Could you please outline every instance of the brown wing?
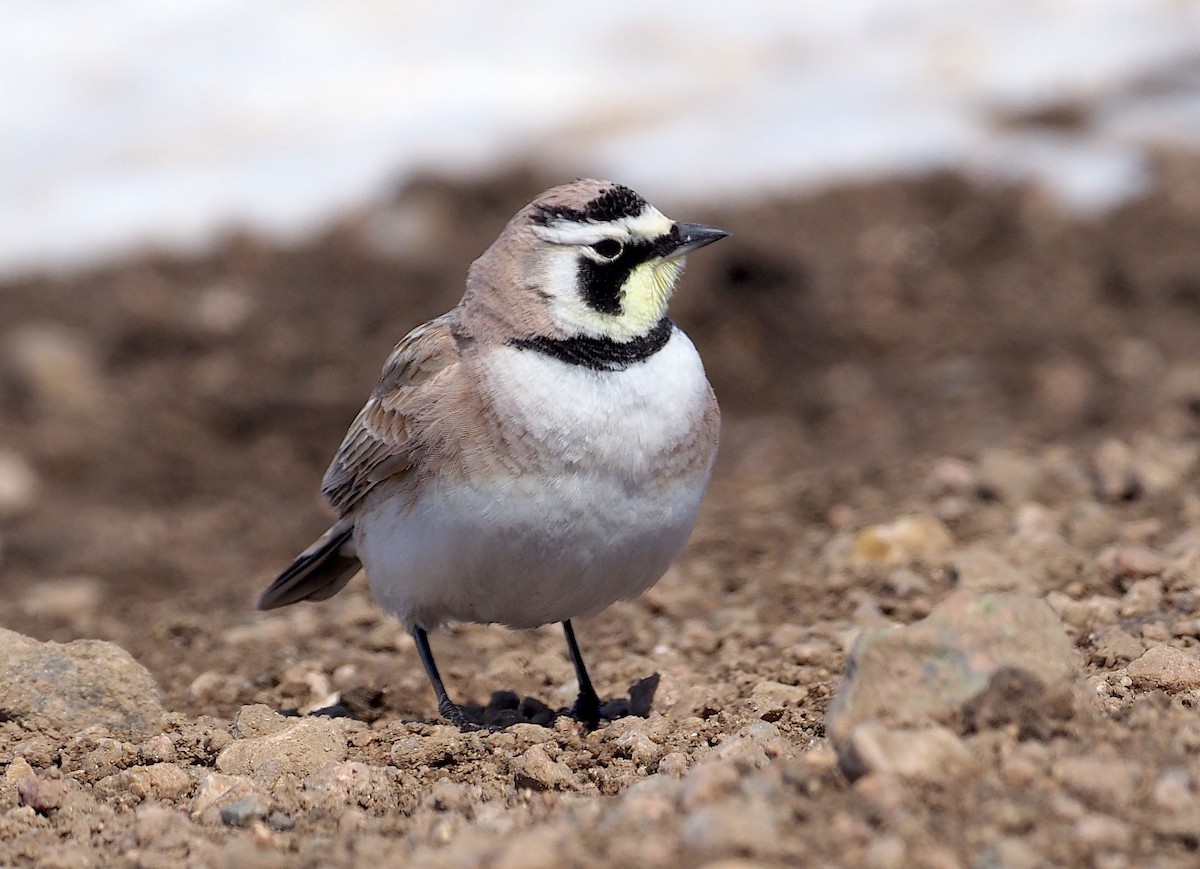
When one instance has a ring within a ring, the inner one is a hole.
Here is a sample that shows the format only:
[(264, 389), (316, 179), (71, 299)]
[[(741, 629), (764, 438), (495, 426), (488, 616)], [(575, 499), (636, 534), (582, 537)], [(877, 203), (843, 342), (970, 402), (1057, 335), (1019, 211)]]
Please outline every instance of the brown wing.
[(419, 418), (427, 408), (430, 392), (439, 392), (435, 385), (438, 380), (451, 375), (460, 358), (461, 340), (456, 336), (448, 318), (439, 318), (413, 330), (395, 348), (385, 364), (379, 381), (372, 395), (352, 425), (324, 477), (323, 494), (339, 515), (344, 517), (379, 481), (408, 472), (420, 462), (423, 443)]

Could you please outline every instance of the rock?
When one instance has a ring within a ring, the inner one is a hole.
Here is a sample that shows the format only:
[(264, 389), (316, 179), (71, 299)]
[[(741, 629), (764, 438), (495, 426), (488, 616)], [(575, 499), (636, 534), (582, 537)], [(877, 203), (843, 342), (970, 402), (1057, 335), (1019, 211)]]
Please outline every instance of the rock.
[(953, 547), (953, 536), (941, 521), (931, 516), (921, 515), (901, 516), (889, 524), (870, 526), (859, 531), (853, 538), (850, 554), (852, 562), (863, 564), (878, 564), (888, 566), (896, 566), (913, 561), (943, 555)]
[(888, 730), (877, 721), (867, 721), (857, 726), (838, 751), (838, 766), (849, 779), (855, 780), (869, 773), (881, 773), (896, 776), (907, 781), (922, 783), (940, 782), (958, 776), (971, 767), (973, 760), (970, 752), (956, 734), (944, 727)]
[(1121, 758), (1105, 754), (1094, 754), (1081, 756), (1062, 758), (1054, 762), (1051, 771), (1053, 776), (1065, 789), (1100, 811), (1120, 812), (1128, 807), (1138, 789), (1140, 776), (1136, 765)]
[(1063, 530), (1069, 544), (1084, 551), (1095, 551), (1100, 549), (1116, 536), (1115, 530), (1118, 523), (1114, 508), (1093, 500), (1079, 501), (1069, 508), (1063, 522)]
[(881, 835), (869, 844), (864, 856), (866, 869), (903, 869), (907, 864), (907, 847), (902, 837), (894, 834)]
[(1106, 441), (1097, 448), (1093, 456), (1097, 495), (1102, 499), (1112, 502), (1131, 499), (1143, 494), (1156, 494), (1179, 486), (1183, 479), (1196, 464), (1198, 454), (1195, 445), (1188, 443), (1170, 442), (1151, 437), (1143, 437), (1130, 444), (1115, 440)]
[(33, 469), (21, 456), (9, 451), (0, 451), (0, 523), (18, 517), (28, 512), (34, 506), (40, 487), (39, 480)]
[(374, 804), (386, 804), (393, 795), (391, 782), (383, 769), (355, 761), (343, 761), (328, 764), (306, 777), (303, 784), (306, 803), (336, 812), (347, 806), (370, 807)]
[(1019, 739), (1049, 739), (1052, 735), (1069, 733), (1069, 723), (1075, 714), (1075, 701), (1069, 686), (1062, 684), (1050, 691), (1042, 680), (1030, 672), (1012, 667), (1001, 667), (992, 676), (986, 688), (962, 705), (962, 727), (964, 732), (970, 733), (1013, 726)]
[(233, 733), (235, 737), (242, 739), (249, 739), (271, 735), (285, 729), (295, 723), (295, 719), (283, 716), (270, 707), (262, 704), (242, 706), (233, 719)]
[(957, 587), (980, 593), (1014, 591), (1032, 594), (1037, 592), (1037, 585), (1027, 573), (1018, 569), (993, 550), (978, 546), (971, 546), (956, 555), (951, 563)]
[(956, 724), (964, 702), (981, 693), (998, 670), (1007, 666), (1037, 674), (1051, 692), (1070, 687), (1076, 670), (1076, 653), (1058, 618), (1044, 601), (1016, 593), (978, 595), (961, 590), (948, 596), (924, 619), (906, 627), (866, 630), (852, 648), (842, 681), (827, 716), (827, 732), (836, 745), (845, 742), (858, 724), (872, 718), (893, 727), (919, 727), (934, 724)]
[(528, 745), (554, 741), (554, 732), (547, 727), (531, 723), (519, 722), (508, 727), (505, 732), (513, 734), (518, 741)]
[(250, 795), (226, 804), (221, 807), (219, 814), (222, 823), (227, 826), (243, 828), (250, 826), (255, 822), (263, 820), (267, 817), (269, 810), (269, 805), (265, 799), (256, 795)]
[(1039, 414), (1056, 418), (1064, 424), (1083, 418), (1094, 396), (1095, 378), (1090, 368), (1073, 358), (1067, 357), (1040, 361), (1034, 365), (1032, 374), (1033, 384), (1033, 400)]
[(978, 462), (977, 479), (980, 493), (1010, 505), (1022, 503), (1031, 499), (1040, 481), (1041, 472), (1036, 462), (1023, 454), (1008, 449), (992, 449), (983, 454)]
[(1159, 808), (1172, 813), (1193, 811), (1197, 808), (1193, 795), (1195, 791), (1194, 781), (1187, 770), (1177, 767), (1165, 769), (1156, 780), (1151, 791), (1153, 803)]
[(240, 775), (226, 775), (218, 773), (209, 773), (201, 782), (189, 808), (189, 813), (192, 818), (207, 824), (224, 823), (221, 810), (226, 806), (252, 798), (258, 801), (265, 801), (265, 797), (258, 789), (253, 779)]
[(389, 750), (389, 759), (392, 764), (401, 769), (439, 766), (454, 762), (464, 741), (462, 734), (446, 730), (447, 735), (437, 732), (427, 735), (410, 734), (396, 739)]
[(193, 789), (193, 781), (184, 768), (174, 763), (157, 763), (152, 765), (135, 767), (104, 777), (94, 785), (100, 793), (119, 799), (127, 794), (140, 803), (149, 800), (166, 801), (178, 801), (186, 797)]
[(741, 775), (736, 765), (710, 755), (695, 766), (683, 777), (681, 797), (683, 806), (688, 809), (698, 806), (717, 802), (737, 791)]
[(1132, 452), (1126, 443), (1113, 439), (1104, 442), (1097, 447), (1093, 455), (1093, 467), (1095, 476), (1096, 492), (1100, 499), (1111, 502), (1131, 499), (1140, 493), (1140, 485), (1134, 472)]
[(165, 712), (160, 702), (158, 688), (149, 672), (117, 645), (97, 640), (79, 640), (66, 644), (43, 642), (0, 628), (0, 717), (20, 721), (36, 716), (66, 730), (78, 730), (97, 725), (115, 732), (135, 734), (153, 734), (162, 731)]
[(1150, 495), (1161, 493), (1183, 485), (1184, 479), (1190, 474), (1200, 458), (1200, 449), (1191, 441), (1167, 440), (1152, 436), (1134, 438), (1134, 471), (1138, 482), (1143, 491)]
[(55, 414), (80, 414), (92, 411), (99, 405), (102, 395), (100, 374), (93, 350), (79, 334), (52, 323), (33, 323), (21, 327), (7, 334), (4, 339), (5, 356), (10, 376), (20, 390), (44, 412)]
[(1104, 854), (1122, 853), (1127, 852), (1133, 838), (1133, 832), (1127, 823), (1116, 818), (1100, 814), (1091, 814), (1079, 819), (1075, 824), (1073, 838), (1087, 851), (1092, 851)]
[(218, 284), (209, 287), (200, 292), (195, 299), (195, 321), (198, 326), (212, 334), (224, 337), (236, 333), (246, 322), (253, 311), (253, 300), (242, 287), (232, 284)]
[(1091, 660), (1105, 667), (1111, 667), (1125, 664), (1141, 656), (1146, 649), (1142, 642), (1118, 626), (1109, 625), (1094, 632), (1089, 639), (1091, 643)]
[(24, 757), (17, 756), (8, 763), (0, 780), (0, 809), (10, 809), (20, 804), (20, 798), (19, 793), (21, 785), (27, 780), (35, 778), (37, 774)]
[(186, 841), (192, 830), (186, 816), (175, 810), (153, 803), (147, 803), (138, 807), (135, 813), (134, 836), (138, 844), (143, 847), (153, 846), (162, 849), (173, 847), (186, 847)]
[(1200, 687), (1200, 661), (1195, 654), (1165, 645), (1159, 645), (1150, 648), (1136, 660), (1127, 665), (1127, 673), (1134, 686), (1143, 689), (1161, 689), (1170, 693), (1179, 693)]
[(281, 832), (288, 832), (295, 828), (295, 819), (291, 816), (285, 813), (278, 811), (271, 811), (266, 818), (266, 822), (267, 826), (274, 830)]
[(1113, 578), (1121, 580), (1160, 576), (1166, 571), (1170, 564), (1166, 556), (1153, 550), (1142, 547), (1123, 546), (1106, 548), (1097, 558), (1097, 565)]
[(616, 741), (617, 748), (622, 756), (630, 758), (637, 766), (648, 767), (654, 764), (664, 753), (663, 747), (651, 739), (644, 733), (637, 731), (630, 731), (620, 736)]
[(698, 807), (684, 818), (681, 835), (683, 845), (698, 856), (707, 857), (741, 853), (770, 854), (779, 842), (780, 812), (763, 798), (735, 798), (715, 805)]
[(176, 761), (178, 752), (174, 743), (168, 735), (161, 734), (148, 740), (139, 748), (139, 757), (142, 763), (151, 764)]
[(457, 812), (469, 816), (482, 799), (482, 788), (478, 785), (472, 785), (443, 778), (434, 783), (425, 798), (425, 803), (438, 812)]
[(1158, 611), (1162, 605), (1163, 597), (1163, 590), (1161, 581), (1156, 578), (1145, 578), (1133, 582), (1126, 593), (1122, 598), (1119, 612), (1121, 616), (1128, 617)]
[(67, 784), (60, 779), (53, 779), (32, 775), (20, 781), (17, 787), (20, 805), (29, 807), (39, 814), (45, 816), (59, 808), (67, 791)]
[(1115, 624), (1118, 618), (1121, 604), (1119, 599), (1103, 595), (1093, 595), (1082, 600), (1076, 600), (1056, 589), (1045, 596), (1046, 603), (1070, 626), (1084, 632), (1092, 632)]
[(564, 764), (550, 760), (544, 748), (540, 745), (534, 745), (528, 749), (516, 760), (514, 780), (517, 787), (539, 790), (567, 790), (575, 786), (575, 780), (572, 771)]
[(942, 457), (934, 464), (928, 479), (930, 486), (934, 492), (961, 495), (972, 494), (978, 487), (976, 471), (970, 463), (954, 457)]
[(972, 869), (1037, 869), (1046, 863), (1028, 842), (1016, 837), (1004, 837), (985, 846), (971, 863)]
[(690, 760), (686, 754), (678, 751), (673, 751), (664, 755), (659, 761), (657, 771), (659, 774), (676, 778), (680, 778), (686, 773), (690, 766)]
[(139, 753), (134, 744), (106, 736), (93, 740), (88, 739), (94, 746), (79, 759), (79, 768), (87, 781), (95, 781), (136, 765)]
[(751, 694), (749, 706), (753, 714), (760, 718), (770, 721), (779, 720), (785, 709), (799, 707), (808, 696), (809, 692), (806, 687), (785, 684), (773, 681), (764, 681), (755, 686)]
[(102, 580), (89, 576), (74, 576), (40, 581), (23, 592), (19, 598), (19, 606), (26, 614), (77, 624), (84, 623), (94, 615), (104, 596), (105, 590)]
[(796, 748), (795, 744), (786, 739), (775, 725), (764, 720), (759, 720), (742, 727), (737, 733), (723, 740), (712, 752), (712, 758), (728, 761), (734, 761), (744, 768), (762, 768), (772, 761), (782, 757), (791, 757), (795, 752)]
[(263, 784), (272, 784), (284, 775), (307, 776), (329, 763), (344, 760), (347, 752), (347, 742), (340, 723), (330, 718), (302, 718), (287, 727), (265, 736), (248, 739), (237, 740), (221, 751), (216, 760), (217, 770), (230, 775), (246, 775)]
[[(214, 852), (212, 856), (202, 861), (201, 865), (219, 867), (227, 869), (288, 869), (296, 864), (294, 860), (289, 860), (287, 855), (275, 851), (268, 846), (262, 833), (261, 825), (251, 824), (255, 828), (249, 835), (233, 836), (228, 837), (220, 848)], [(321, 861), (313, 861), (320, 865), (326, 865)], [(189, 851), (189, 858), (193, 856)]]
[(193, 699), (204, 705), (227, 705), (239, 702), (254, 690), (248, 679), (238, 674), (212, 671), (206, 671), (199, 674), (189, 685), (188, 692)]
[(1082, 552), (1070, 545), (1062, 535), (1049, 528), (1028, 527), (1018, 528), (1018, 533), (1003, 542), (1000, 553), (1019, 570), (1026, 571), (1033, 578), (1036, 587), (1060, 589), (1086, 575), (1090, 567), (1090, 561)]

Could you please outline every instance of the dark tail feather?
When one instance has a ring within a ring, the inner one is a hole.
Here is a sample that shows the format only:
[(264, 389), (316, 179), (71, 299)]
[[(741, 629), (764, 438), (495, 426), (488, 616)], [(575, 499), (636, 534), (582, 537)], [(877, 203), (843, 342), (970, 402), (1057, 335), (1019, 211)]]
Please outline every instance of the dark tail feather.
[(297, 557), (294, 562), (257, 598), (258, 610), (267, 610), (295, 603), (303, 600), (322, 601), (338, 593), (361, 567), (361, 563), (354, 553), (352, 540), (353, 524), (336, 523), (311, 546)]

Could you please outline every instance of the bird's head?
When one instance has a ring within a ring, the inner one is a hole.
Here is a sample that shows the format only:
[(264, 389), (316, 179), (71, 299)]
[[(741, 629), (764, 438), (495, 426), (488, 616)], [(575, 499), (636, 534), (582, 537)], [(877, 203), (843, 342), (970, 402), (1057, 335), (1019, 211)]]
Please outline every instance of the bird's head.
[(686, 254), (729, 234), (712, 226), (675, 222), (627, 187), (606, 181), (583, 179), (545, 191), (517, 214), (489, 251), (478, 261), (472, 277), (485, 277), (480, 271), (501, 270), (507, 273), (507, 284), (517, 283), (513, 305), (536, 305), (536, 320), (563, 336), (584, 336), (626, 342), (648, 334), (663, 318)]

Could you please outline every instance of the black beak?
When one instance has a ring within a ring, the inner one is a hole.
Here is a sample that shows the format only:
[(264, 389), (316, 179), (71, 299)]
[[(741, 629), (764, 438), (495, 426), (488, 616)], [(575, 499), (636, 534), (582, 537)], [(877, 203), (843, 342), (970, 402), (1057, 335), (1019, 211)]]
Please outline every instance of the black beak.
[(678, 223), (677, 227), (679, 234), (679, 245), (665, 258), (670, 259), (677, 258), (697, 249), (717, 241), (730, 235), (727, 231), (714, 227), (700, 224)]

